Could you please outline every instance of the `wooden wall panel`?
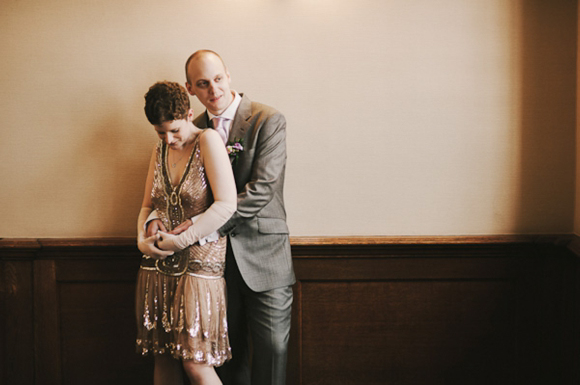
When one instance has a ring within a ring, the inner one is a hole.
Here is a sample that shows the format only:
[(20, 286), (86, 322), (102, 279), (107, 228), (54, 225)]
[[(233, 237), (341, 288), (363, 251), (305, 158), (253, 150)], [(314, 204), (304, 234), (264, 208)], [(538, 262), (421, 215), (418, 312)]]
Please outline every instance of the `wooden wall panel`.
[(34, 261), (34, 321), (35, 353), (35, 383), (51, 385), (57, 385), (62, 383), (61, 350), (61, 340), (59, 319), (61, 314), (58, 301), (57, 284), (55, 272), (55, 260), (48, 260), (40, 259)]
[(518, 300), (518, 277), (516, 265), (522, 262), (519, 258), (421, 258), (403, 257), (343, 258), (328, 257), (323, 259), (299, 258), (295, 261), (301, 282), (299, 299), (302, 316), (300, 322), (302, 341), (302, 383), (307, 384), (419, 384), (449, 384), (469, 381), (474, 384), (513, 384), (517, 375), (516, 371), (518, 314), (522, 307)]
[(136, 334), (134, 310), (134, 294), (135, 286), (133, 282), (63, 282), (59, 284), (62, 369), (64, 376), (62, 383), (66, 385), (87, 384), (129, 384), (136, 383), (143, 384), (150, 383), (152, 378), (151, 361), (142, 358), (135, 350), (135, 338)]
[(84, 254), (82, 249), (72, 247), (58, 254), (61, 258), (56, 258), (56, 278), (59, 303), (62, 368), (63, 375), (62, 384), (66, 385), (87, 384), (123, 384), (134, 383), (145, 384), (152, 383), (153, 373), (152, 359), (136, 354), (135, 343), (136, 330), (135, 317), (135, 285), (140, 259), (137, 251), (109, 250), (96, 245), (91, 252)]
[(489, 242), (412, 243), (351, 245), (347, 242), (337, 245), (328, 244), (318, 253), (308, 245), (294, 248), (295, 266), (300, 282), (296, 289), (300, 314), (293, 332), (300, 336), (300, 354), (297, 366), (300, 370), (299, 384), (461, 384), (516, 384), (575, 383), (570, 368), (569, 348), (565, 331), (572, 323), (573, 315), (565, 313), (565, 308), (577, 300), (571, 289), (572, 280), (564, 278), (575, 269), (576, 259), (553, 242), (538, 238), (533, 241), (528, 240)]
[[(513, 384), (516, 352), (516, 304), (513, 286), (505, 282), (456, 282), (410, 281), (404, 282), (341, 282), (303, 285), (303, 333), (303, 381), (307, 384), (354, 384), (358, 383), (371, 384), (460, 384)], [(332, 360), (320, 359), (332, 356)]]
[[(361, 239), (293, 239), (292, 248), (298, 281), (295, 289), (288, 369), (288, 385), (341, 384), (575, 384), (579, 382), (580, 338), (580, 268), (571, 237), (520, 237)], [(0, 240), (0, 308), (2, 315), (0, 322), (0, 383), (5, 384), (152, 384), (152, 360), (135, 354), (134, 288), (139, 256), (133, 240)]]
[(33, 299), (32, 260), (14, 261), (0, 261), (0, 299), (0, 314), (3, 315), (0, 320), (0, 372), (6, 384), (31, 384), (34, 378), (34, 344), (33, 321)]

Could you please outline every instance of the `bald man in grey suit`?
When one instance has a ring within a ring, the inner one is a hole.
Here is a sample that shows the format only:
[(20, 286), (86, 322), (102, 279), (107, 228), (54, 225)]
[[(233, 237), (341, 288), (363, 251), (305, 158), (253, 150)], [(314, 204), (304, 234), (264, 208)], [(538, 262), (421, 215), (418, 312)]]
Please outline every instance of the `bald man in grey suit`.
[[(224, 385), (285, 385), (288, 341), (289, 337), (292, 300), (292, 286), (295, 282), (283, 196), (283, 191), (286, 157), (286, 122), (284, 116), (273, 108), (252, 101), (246, 96), (230, 89), (230, 73), (219, 55), (212, 51), (202, 50), (191, 55), (186, 64), (187, 88), (191, 95), (195, 95), (207, 109), (193, 121), (199, 128), (214, 128), (219, 132), (226, 144), (240, 143), (243, 149), (231, 157), (238, 195), (237, 210), (228, 222), (218, 230), (220, 236), (228, 236), (228, 245), (225, 276), (228, 296), (228, 323), (233, 359), (217, 370)], [(182, 231), (192, 223), (189, 219), (173, 231)], [(250, 333), (252, 357), (250, 366), (248, 329)], [(159, 225), (154, 221), (148, 232), (153, 233)]]

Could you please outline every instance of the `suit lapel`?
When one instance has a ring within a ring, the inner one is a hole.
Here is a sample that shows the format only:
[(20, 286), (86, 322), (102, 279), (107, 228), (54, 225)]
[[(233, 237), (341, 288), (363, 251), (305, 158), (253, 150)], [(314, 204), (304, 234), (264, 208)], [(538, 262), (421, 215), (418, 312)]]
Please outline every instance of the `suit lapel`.
[(233, 142), (242, 139), (245, 135), (247, 131), (250, 126), (249, 120), (251, 116), (251, 102), (249, 98), (241, 94), (242, 98), (240, 104), (236, 113), (229, 133), (228, 142)]
[(198, 120), (197, 118), (195, 122), (197, 127), (202, 128), (211, 128), (211, 126), (209, 120), (209, 116), (207, 110), (200, 116)]
[[(233, 120), (228, 139), (228, 143), (233, 143), (244, 138), (250, 127), (250, 123), (249, 122), (252, 115), (251, 110), (251, 102), (249, 98), (241, 94), (242, 99)], [(241, 162), (234, 162), (232, 165), (234, 175), (238, 189), (240, 192), (243, 186), (238, 186), (238, 183), (241, 183), (239, 177)], [(248, 144), (243, 142), (244, 149)]]
[[(251, 100), (242, 94), (241, 93), (242, 99), (234, 117), (230, 130), (228, 138), (228, 143), (232, 143), (244, 138), (251, 125), (249, 121), (252, 115), (251, 104)], [(195, 120), (196, 126), (203, 129), (212, 127), (207, 110)], [(234, 174), (236, 178), (236, 185), (238, 182), (238, 174), (240, 170), (240, 162), (235, 162), (232, 166)], [(242, 145), (247, 146), (244, 142)]]

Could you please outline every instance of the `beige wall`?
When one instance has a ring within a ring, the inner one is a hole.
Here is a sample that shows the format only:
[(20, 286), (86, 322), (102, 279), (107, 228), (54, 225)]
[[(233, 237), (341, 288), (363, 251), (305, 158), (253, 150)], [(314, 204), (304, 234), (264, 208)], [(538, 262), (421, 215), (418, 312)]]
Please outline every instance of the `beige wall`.
[[(183, 64), (190, 53), (202, 47), (219, 51), (229, 65), (235, 89), (281, 110), (288, 119), (288, 158), (286, 195), (289, 223), (293, 235), (427, 235), (573, 232), (574, 224), (575, 168), (576, 1), (432, 0), (351, 1), (347, 0), (192, 0), (142, 1), (9, 0), (0, 2), (0, 128), (0, 237), (68, 237), (133, 235), (140, 204), (148, 159), (156, 139), (143, 114), (143, 94), (155, 80), (183, 81)], [(196, 100), (195, 111), (203, 111)]]

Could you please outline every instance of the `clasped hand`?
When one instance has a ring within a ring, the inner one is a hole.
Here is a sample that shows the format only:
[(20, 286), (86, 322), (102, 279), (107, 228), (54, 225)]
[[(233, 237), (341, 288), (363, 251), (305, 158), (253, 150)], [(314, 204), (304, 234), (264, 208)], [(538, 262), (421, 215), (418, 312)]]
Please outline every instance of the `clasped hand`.
[(176, 243), (177, 235), (184, 231), (192, 225), (192, 221), (188, 219), (182, 223), (169, 233), (163, 224), (158, 218), (148, 223), (147, 228), (147, 237), (139, 243), (139, 249), (145, 254), (155, 259), (164, 259), (168, 256), (173, 255), (175, 251), (180, 251), (181, 249)]
[(174, 252), (169, 250), (163, 250), (157, 247), (157, 242), (160, 238), (160, 234), (158, 233), (146, 238), (142, 238), (138, 240), (138, 247), (141, 252), (146, 255), (152, 258), (157, 259), (164, 259), (169, 256), (174, 254)]
[(177, 236), (173, 234), (160, 231), (158, 234), (159, 238), (156, 244), (160, 249), (165, 250), (171, 251), (174, 252), (179, 251), (183, 248), (180, 247), (176, 244)]

